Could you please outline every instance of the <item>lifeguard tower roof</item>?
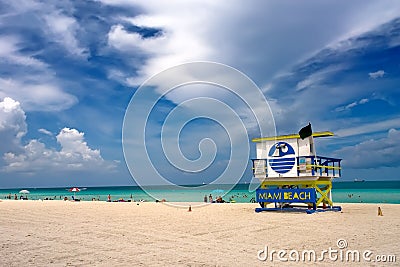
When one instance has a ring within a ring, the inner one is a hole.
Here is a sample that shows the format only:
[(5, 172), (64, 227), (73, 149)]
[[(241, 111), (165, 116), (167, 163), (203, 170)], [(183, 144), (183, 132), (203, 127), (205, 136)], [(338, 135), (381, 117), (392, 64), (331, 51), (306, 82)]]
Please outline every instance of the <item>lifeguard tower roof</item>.
[[(301, 135), (297, 134), (290, 134), (288, 135), (282, 135), (278, 136), (266, 137), (256, 138), (252, 139), (252, 142), (272, 141), (276, 140), (299, 139)], [(312, 133), (312, 136), (315, 137), (327, 137), (334, 136), (334, 133), (330, 131), (321, 131), (323, 132), (318, 132)]]

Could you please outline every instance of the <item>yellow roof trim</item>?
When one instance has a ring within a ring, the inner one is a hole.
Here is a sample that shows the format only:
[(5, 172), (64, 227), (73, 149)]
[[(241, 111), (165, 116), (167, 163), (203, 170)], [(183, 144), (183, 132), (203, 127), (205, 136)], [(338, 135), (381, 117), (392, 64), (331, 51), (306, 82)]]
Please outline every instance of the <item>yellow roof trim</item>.
[[(273, 141), (277, 140), (294, 139), (299, 139), (301, 135), (297, 134), (291, 134), (289, 135), (285, 135), (269, 137), (256, 138), (252, 139), (252, 142)], [(325, 137), (334, 136), (334, 134), (332, 132), (328, 131), (324, 131), (322, 132), (316, 132), (311, 135), (314, 137)]]

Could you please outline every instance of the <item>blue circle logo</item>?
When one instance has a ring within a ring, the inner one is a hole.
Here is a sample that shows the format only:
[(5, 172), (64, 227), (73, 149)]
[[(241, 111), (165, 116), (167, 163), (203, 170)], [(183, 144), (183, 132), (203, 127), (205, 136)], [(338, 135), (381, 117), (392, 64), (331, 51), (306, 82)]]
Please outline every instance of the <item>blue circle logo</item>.
[(285, 142), (278, 142), (270, 148), (269, 155), (268, 153), (269, 158), (268, 160), (269, 164), (274, 171), (280, 174), (283, 174), (288, 172), (292, 169), (295, 164), (295, 152), (292, 146), (289, 144)]

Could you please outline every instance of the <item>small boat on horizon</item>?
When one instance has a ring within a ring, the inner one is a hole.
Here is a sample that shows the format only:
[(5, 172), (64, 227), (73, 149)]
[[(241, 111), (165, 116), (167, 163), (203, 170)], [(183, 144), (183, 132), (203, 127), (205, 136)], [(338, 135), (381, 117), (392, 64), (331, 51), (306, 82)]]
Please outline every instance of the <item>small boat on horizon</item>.
[(355, 180), (354, 178), (354, 182), (365, 182), (365, 180), (364, 179), (360, 179), (356, 178)]

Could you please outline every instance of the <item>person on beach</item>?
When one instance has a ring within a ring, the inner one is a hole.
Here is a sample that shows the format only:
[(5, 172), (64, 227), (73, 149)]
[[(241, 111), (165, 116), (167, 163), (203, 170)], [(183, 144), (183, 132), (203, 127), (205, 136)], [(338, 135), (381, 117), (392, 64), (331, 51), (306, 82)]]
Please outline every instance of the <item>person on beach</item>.
[(216, 203), (225, 203), (225, 201), (221, 198), (223, 197), (219, 196), (216, 198)]
[(207, 195), (205, 195), (204, 198), (204, 202), (207, 203)]
[(212, 203), (213, 202), (213, 198), (211, 194), (209, 196), (209, 202)]
[(107, 198), (107, 202), (111, 202), (111, 198), (110, 193)]

